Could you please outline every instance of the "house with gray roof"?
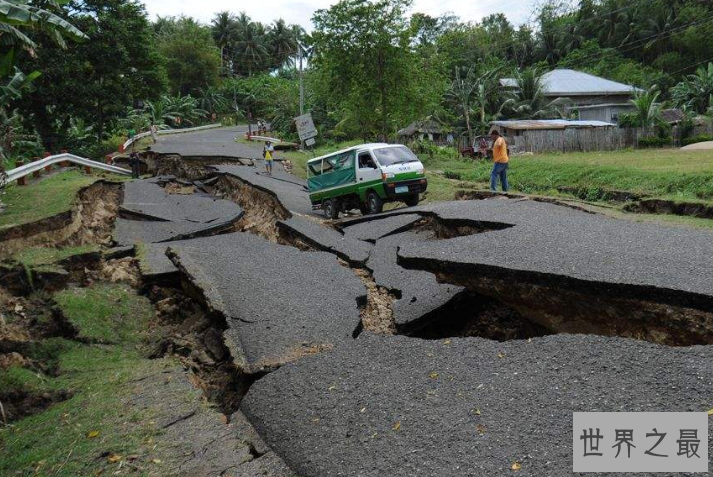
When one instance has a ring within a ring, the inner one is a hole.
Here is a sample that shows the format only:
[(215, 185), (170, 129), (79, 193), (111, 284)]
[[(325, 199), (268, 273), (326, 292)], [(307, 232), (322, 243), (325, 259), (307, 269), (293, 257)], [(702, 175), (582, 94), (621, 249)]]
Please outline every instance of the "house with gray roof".
[[(556, 69), (542, 75), (541, 79), (544, 96), (551, 100), (566, 105), (570, 110), (578, 112), (580, 121), (600, 121), (608, 123), (618, 123), (620, 116), (633, 110), (630, 100), (641, 90), (635, 87), (571, 69)], [(513, 78), (504, 78), (500, 80), (501, 87), (513, 89), (517, 87), (517, 81)]]

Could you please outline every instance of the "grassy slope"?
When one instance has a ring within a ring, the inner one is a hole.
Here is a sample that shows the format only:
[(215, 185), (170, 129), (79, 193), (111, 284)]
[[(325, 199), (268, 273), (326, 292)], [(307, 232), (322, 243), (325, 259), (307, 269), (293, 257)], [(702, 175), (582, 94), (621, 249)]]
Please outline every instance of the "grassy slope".
[[(607, 152), (538, 155), (512, 157), (509, 174), (512, 192), (563, 197), (572, 197), (557, 190), (561, 186), (576, 188), (581, 198), (596, 200), (602, 190), (618, 190), (635, 192), (644, 195), (680, 201), (713, 203), (713, 151), (684, 151), (666, 149), (662, 150), (630, 150)], [(425, 202), (452, 200), (457, 189), (487, 189), (491, 167), (489, 162), (476, 162), (458, 157), (449, 149), (433, 157), (425, 154), (419, 155), (426, 167), (429, 184), (428, 191), (423, 198)], [(658, 220), (669, 223), (709, 228), (713, 226), (709, 220), (663, 215), (624, 214), (616, 210), (602, 212), (641, 221)], [(313, 155), (299, 152), (280, 153), (292, 162), (294, 174), (306, 178), (305, 164)], [(330, 146), (323, 146), (315, 150), (317, 156), (357, 144), (358, 140)]]
[[(124, 285), (98, 285), (92, 288), (62, 292), (57, 298), (63, 311), (80, 329), (81, 333), (117, 342), (112, 345), (89, 345), (58, 338), (43, 342), (32, 355), (33, 359), (50, 358), (59, 363), (60, 375), (55, 378), (40, 375), (24, 369), (14, 368), (0, 374), (0, 386), (21, 386), (32, 389), (61, 389), (74, 391), (73, 397), (42, 412), (0, 429), (0, 475), (53, 475), (60, 476), (93, 475), (105, 468), (107, 460), (106, 453), (149, 456), (153, 449), (151, 438), (156, 432), (151, 417), (124, 405), (132, 394), (132, 382), (142, 376), (159, 373), (171, 364), (164, 360), (148, 360), (142, 357), (140, 349), (153, 311), (149, 302)], [(87, 321), (91, 317), (91, 327)]]
[(6, 208), (0, 212), (0, 229), (11, 226), (32, 222), (55, 215), (70, 209), (80, 189), (89, 185), (96, 181), (99, 177), (91, 175), (86, 175), (76, 170), (57, 173), (42, 180), (38, 183), (32, 183), (27, 186), (10, 185), (1, 199)]

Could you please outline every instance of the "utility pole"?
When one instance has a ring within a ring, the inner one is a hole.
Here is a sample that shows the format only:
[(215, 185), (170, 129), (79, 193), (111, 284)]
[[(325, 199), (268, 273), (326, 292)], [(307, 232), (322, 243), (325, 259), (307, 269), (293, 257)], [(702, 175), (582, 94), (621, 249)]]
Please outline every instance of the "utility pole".
[(303, 62), (302, 45), (298, 40), (299, 71), (300, 96), (300, 115), (304, 115), (304, 88), (303, 67)]
[[(302, 46), (298, 39), (297, 43), (298, 47), (299, 67), (299, 77), (300, 99), (300, 116), (304, 115), (304, 89), (303, 66), (303, 61)], [(305, 149), (305, 145), (304, 141), (301, 141), (301, 149), (303, 150)]]

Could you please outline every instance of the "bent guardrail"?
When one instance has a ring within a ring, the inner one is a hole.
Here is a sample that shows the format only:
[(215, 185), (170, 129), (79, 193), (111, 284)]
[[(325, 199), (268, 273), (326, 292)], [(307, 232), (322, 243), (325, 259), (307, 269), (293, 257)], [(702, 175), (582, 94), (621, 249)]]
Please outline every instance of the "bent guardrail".
[(123, 168), (107, 164), (81, 157), (68, 153), (57, 154), (46, 158), (35, 161), (5, 172), (5, 183), (9, 183), (23, 178), (54, 164), (67, 161), (86, 167), (102, 170), (122, 175), (131, 175), (131, 171)]

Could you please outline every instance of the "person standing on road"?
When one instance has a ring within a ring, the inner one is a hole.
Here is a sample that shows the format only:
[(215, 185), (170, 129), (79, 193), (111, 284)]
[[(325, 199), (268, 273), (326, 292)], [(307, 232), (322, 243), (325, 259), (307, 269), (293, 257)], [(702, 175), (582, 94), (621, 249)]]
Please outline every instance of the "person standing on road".
[(138, 153), (133, 150), (130, 155), (129, 161), (131, 168), (132, 174), (132, 178), (136, 179), (140, 178), (140, 159)]
[(273, 161), (273, 157), (274, 147), (271, 142), (266, 142), (264, 150), (264, 154), (266, 166), (266, 171), (268, 175), (272, 175)]
[(493, 156), (494, 166), (491, 173), (491, 191), (496, 192), (498, 179), (500, 179), (503, 192), (507, 193), (509, 188), (508, 184), (507, 175), (509, 160), (506, 141), (499, 133), (496, 129), (491, 132), (491, 137), (493, 140)]

